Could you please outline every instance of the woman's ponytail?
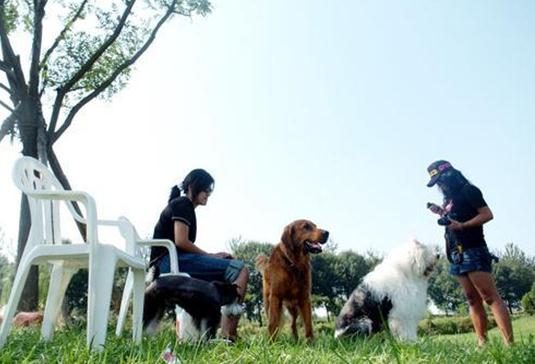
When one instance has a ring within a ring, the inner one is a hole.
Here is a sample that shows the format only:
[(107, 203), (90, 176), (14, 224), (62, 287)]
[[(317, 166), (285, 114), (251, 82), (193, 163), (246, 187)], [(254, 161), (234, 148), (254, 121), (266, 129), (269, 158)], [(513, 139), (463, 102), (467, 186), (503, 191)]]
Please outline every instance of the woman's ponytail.
[(169, 202), (174, 199), (180, 197), (181, 193), (180, 190), (177, 185), (176, 185), (172, 187), (170, 195), (168, 201)]

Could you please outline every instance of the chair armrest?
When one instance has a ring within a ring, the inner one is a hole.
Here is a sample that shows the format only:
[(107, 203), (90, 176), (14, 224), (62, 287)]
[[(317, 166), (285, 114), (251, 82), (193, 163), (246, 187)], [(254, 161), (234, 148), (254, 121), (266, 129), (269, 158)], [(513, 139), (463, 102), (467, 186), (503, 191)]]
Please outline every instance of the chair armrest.
[(165, 239), (150, 239), (146, 240), (137, 240), (136, 243), (140, 245), (147, 246), (159, 246), (167, 248), (169, 253), (170, 261), (170, 272), (175, 274), (179, 272), (179, 265), (177, 257), (177, 253), (175, 244), (171, 240)]
[(85, 206), (87, 217), (84, 218), (74, 211), (71, 205), (69, 205), (69, 209), (77, 221), (87, 225), (87, 242), (89, 243), (98, 241), (97, 228), (96, 229), (97, 221), (96, 201), (88, 193), (81, 191), (64, 191), (42, 190), (40, 191), (25, 191), (26, 194), (34, 198), (43, 200), (74, 201), (79, 202)]
[(114, 226), (118, 227), (120, 226), (120, 222), (117, 220), (100, 220), (100, 218), (97, 222), (97, 225), (110, 226)]

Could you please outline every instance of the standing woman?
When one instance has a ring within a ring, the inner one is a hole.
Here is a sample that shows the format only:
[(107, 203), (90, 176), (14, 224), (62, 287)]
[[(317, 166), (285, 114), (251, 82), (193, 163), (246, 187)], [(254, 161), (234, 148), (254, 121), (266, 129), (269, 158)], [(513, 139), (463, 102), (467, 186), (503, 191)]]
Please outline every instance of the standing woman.
[(447, 257), (450, 262), (450, 274), (456, 276), (463, 289), (470, 308), (470, 314), (477, 337), (479, 345), (483, 345), (487, 340), (487, 318), (483, 303), (487, 303), (491, 309), (506, 345), (513, 344), (513, 334), (510, 316), (506, 306), (497, 291), (494, 280), (491, 274), (493, 256), (489, 253), (483, 232), (483, 225), (494, 218), (492, 212), (487, 205), (479, 188), (470, 183), (466, 178), (447, 161), (440, 160), (431, 164), (427, 169), (431, 179), (426, 186), (431, 187), (436, 184), (444, 197), (442, 207), (435, 204), (428, 204), (429, 209), (442, 217), (438, 222), (446, 227), (445, 237)]
[[(185, 178), (179, 187), (173, 186), (167, 205), (163, 210), (155, 227), (153, 237), (157, 239), (168, 239), (174, 242), (176, 246), (180, 271), (189, 274), (193, 277), (207, 281), (226, 281), (237, 285), (241, 303), (246, 293), (249, 272), (242, 261), (233, 259), (232, 255), (225, 252), (209, 253), (195, 245), (197, 227), (195, 209), (199, 206), (205, 206), (214, 188), (214, 179), (209, 173), (202, 169), (193, 169)], [(170, 272), (170, 259), (167, 249), (160, 247), (153, 247), (151, 251), (150, 264), (158, 267), (160, 273)], [(240, 316), (222, 316), (222, 335), (231, 340), (235, 340), (237, 336), (237, 327)], [(181, 197), (181, 189), (185, 195)]]

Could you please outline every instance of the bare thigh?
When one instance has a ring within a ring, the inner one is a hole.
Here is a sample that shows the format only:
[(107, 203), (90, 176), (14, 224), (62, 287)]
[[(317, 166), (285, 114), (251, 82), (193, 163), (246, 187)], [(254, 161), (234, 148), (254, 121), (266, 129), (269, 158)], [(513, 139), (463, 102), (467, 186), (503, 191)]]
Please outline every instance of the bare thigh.
[(486, 272), (477, 271), (468, 273), (468, 278), (472, 284), (478, 292), (480, 297), (484, 301), (489, 305), (492, 305), (493, 302), (500, 299), (494, 280), (491, 274)]
[(458, 280), (463, 289), (465, 295), (467, 299), (469, 305), (472, 306), (480, 304), (482, 304), (482, 299), (477, 288), (474, 285), (472, 281), (469, 277), (470, 276), (457, 276)]

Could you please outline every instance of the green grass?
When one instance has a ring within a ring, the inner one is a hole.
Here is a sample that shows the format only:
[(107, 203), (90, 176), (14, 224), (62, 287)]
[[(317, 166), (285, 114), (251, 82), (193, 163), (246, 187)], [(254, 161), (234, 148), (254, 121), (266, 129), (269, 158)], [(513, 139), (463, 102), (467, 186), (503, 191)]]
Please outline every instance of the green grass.
[(294, 343), (287, 331), (283, 331), (274, 343), (267, 342), (265, 328), (259, 328), (252, 325), (245, 326), (240, 332), (242, 338), (234, 346), (221, 343), (201, 344), (180, 344), (175, 342), (174, 330), (171, 324), (154, 337), (144, 337), (141, 346), (133, 345), (127, 337), (116, 338), (110, 330), (105, 350), (100, 353), (89, 353), (85, 346), (85, 333), (83, 328), (67, 330), (59, 330), (51, 342), (44, 342), (39, 339), (39, 332), (38, 328), (14, 330), (11, 334), (7, 344), (0, 352), (0, 363), (163, 363), (159, 356), (169, 345), (182, 363), (252, 363), (256, 364), (293, 363), (311, 364), (316, 363), (513, 363), (533, 363), (535, 359), (535, 317), (519, 317), (513, 321), (516, 343), (512, 348), (507, 348), (502, 345), (500, 335), (495, 328), (489, 332), (490, 343), (484, 348), (477, 348), (474, 333), (465, 334), (421, 337), (416, 344), (399, 343), (394, 341), (385, 332), (370, 339), (334, 340), (332, 332), (328, 325), (321, 323), (317, 325), (317, 333), (315, 341), (309, 345), (304, 339)]

